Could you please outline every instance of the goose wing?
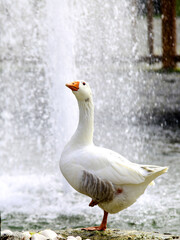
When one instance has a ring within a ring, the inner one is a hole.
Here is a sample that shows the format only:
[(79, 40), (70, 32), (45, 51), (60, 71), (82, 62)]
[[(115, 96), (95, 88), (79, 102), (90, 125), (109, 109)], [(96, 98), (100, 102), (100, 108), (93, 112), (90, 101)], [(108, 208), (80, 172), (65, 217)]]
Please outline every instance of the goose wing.
[(79, 163), (83, 167), (85, 171), (94, 175), (99, 178), (107, 181), (111, 183), (116, 185), (127, 184), (138, 184), (144, 182), (145, 180), (146, 175), (144, 170), (139, 167), (142, 165), (135, 164), (129, 161), (117, 153), (108, 149), (98, 147), (94, 146), (91, 146), (84, 150), (81, 155), (81, 159)]

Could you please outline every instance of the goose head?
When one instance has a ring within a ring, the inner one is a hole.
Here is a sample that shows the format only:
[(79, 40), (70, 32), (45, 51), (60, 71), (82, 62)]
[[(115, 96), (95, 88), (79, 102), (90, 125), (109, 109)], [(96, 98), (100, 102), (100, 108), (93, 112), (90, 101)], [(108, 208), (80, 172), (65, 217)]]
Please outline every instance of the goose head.
[(67, 83), (66, 86), (71, 89), (73, 93), (76, 97), (78, 101), (89, 101), (92, 97), (92, 93), (90, 87), (88, 83), (84, 81), (73, 81), (75, 82)]

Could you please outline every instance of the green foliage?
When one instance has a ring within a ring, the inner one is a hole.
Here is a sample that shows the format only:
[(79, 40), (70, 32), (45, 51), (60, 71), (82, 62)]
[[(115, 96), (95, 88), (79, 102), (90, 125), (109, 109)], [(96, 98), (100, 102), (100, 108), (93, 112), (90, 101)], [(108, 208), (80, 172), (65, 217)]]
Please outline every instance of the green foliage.
[(180, 16), (180, 0), (176, 0), (176, 14), (179, 18)]

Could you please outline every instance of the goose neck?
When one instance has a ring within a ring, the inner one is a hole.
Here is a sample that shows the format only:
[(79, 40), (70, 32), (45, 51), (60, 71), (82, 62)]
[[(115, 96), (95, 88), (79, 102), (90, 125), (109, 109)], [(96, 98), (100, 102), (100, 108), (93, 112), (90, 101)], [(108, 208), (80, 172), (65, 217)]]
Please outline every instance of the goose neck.
[(94, 121), (94, 108), (93, 103), (91, 99), (89, 99), (85, 101), (78, 101), (79, 109), (79, 120), (78, 127), (75, 134), (76, 140), (77, 142), (85, 145), (88, 144), (92, 144), (93, 142)]

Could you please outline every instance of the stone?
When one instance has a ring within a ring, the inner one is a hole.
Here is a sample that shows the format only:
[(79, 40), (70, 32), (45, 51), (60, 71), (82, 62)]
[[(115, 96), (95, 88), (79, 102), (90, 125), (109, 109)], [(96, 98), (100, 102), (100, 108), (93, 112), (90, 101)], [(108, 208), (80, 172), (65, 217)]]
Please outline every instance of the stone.
[(49, 229), (45, 229), (47, 230), (44, 230), (40, 232), (38, 232), (42, 235), (43, 235), (48, 239), (49, 239), (53, 240), (57, 238), (57, 236), (56, 232), (53, 231)]
[[(173, 235), (169, 233), (165, 233), (163, 234), (155, 232), (134, 231), (136, 230), (131, 231), (115, 229), (108, 229), (105, 231), (87, 231), (79, 229), (67, 229), (65, 230), (60, 230), (56, 231), (57, 236), (57, 240), (88, 240), (140, 240), (142, 239), (145, 240), (150, 240), (154, 239), (159, 240), (167, 240), (180, 239), (180, 235)], [(24, 240), (23, 233), (14, 232), (12, 235), (3, 235), (0, 240)], [(31, 236), (31, 240), (44, 240), (51, 239), (39, 233), (36, 233)]]
[[(39, 233), (36, 233), (31, 236), (31, 240), (48, 240), (46, 239), (48, 238), (43, 235)], [(23, 239), (22, 238), (22, 240), (23, 240)]]

